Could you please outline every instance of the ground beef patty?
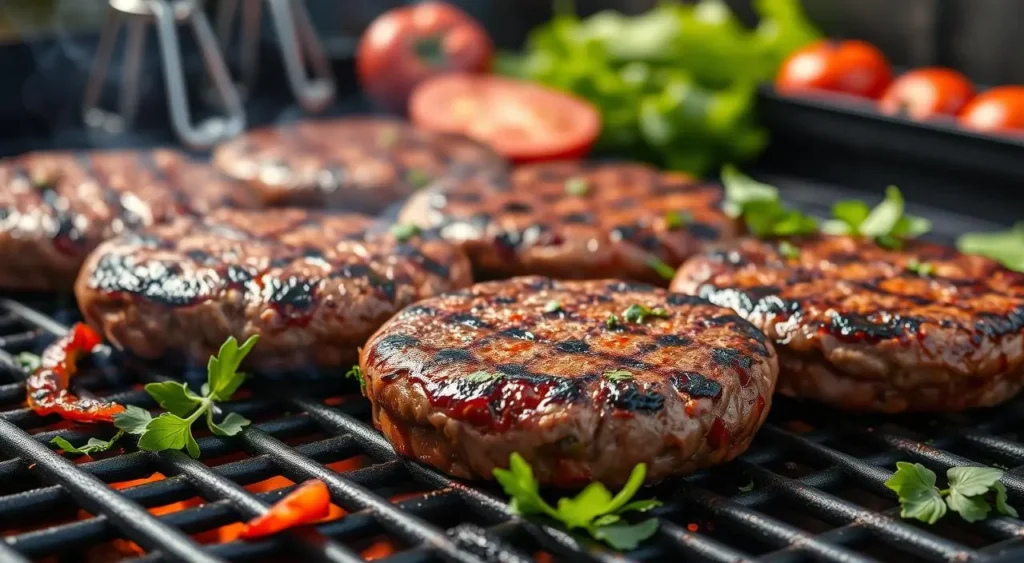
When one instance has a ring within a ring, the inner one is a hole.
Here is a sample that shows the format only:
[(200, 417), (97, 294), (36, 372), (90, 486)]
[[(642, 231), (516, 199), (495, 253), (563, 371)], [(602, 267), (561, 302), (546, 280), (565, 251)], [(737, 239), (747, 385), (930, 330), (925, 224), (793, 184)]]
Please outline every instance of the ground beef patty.
[(446, 178), (457, 183), (477, 176), (504, 175), (506, 165), (503, 159), (486, 146), (460, 135), (429, 132), (397, 120), (381, 118), (347, 118), (321, 121), (305, 121), (253, 130), (218, 147), (213, 154), (214, 163), (229, 176), (250, 182), (265, 203), (275, 205), (325, 205), (350, 211), (377, 212), (440, 178)]
[[(518, 452), (530, 463), (540, 483), (571, 486), (595, 480), (621, 485), (636, 463), (646, 462), (651, 482), (728, 460), (744, 451), (767, 414), (778, 371), (775, 352), (762, 333), (731, 311), (691, 296), (670, 293), (648, 285), (611, 280), (558, 282), (545, 277), (524, 277), (475, 285), (468, 289), (421, 302), (401, 312), (381, 328), (363, 348), (360, 361), (376, 425), (391, 441), (399, 452), (460, 477), (491, 477), (494, 467), (506, 467), (511, 452)], [(633, 315), (637, 305), (651, 308), (646, 316)]]
[(457, 249), (446, 242), (415, 237), (400, 243), (390, 234), (367, 233), (374, 221), (363, 216), (348, 214), (325, 215), (293, 209), (266, 211), (218, 211), (204, 219), (180, 218), (172, 223), (107, 241), (90, 255), (76, 284), (76, 296), (86, 319), (116, 345), (148, 359), (175, 353), (203, 364), (230, 335), (242, 340), (257, 333), (261, 339), (249, 357), (251, 364), (270, 371), (305, 366), (334, 367), (351, 365), (356, 359), (356, 348), (394, 312), (420, 299), (471, 284), (469, 260)]
[[(559, 162), (523, 166), (515, 170), (508, 181), (494, 183), (486, 190), (475, 184), (440, 184), (437, 189), (416, 195), (403, 210), (401, 221), (438, 229), (444, 238), (461, 244), (469, 255), (480, 278), (487, 279), (527, 274), (541, 274), (563, 279), (592, 279), (615, 277), (666, 285), (673, 269), (686, 258), (703, 249), (708, 242), (734, 238), (737, 225), (719, 210), (721, 190), (715, 186), (701, 183), (680, 174), (662, 173), (646, 165), (627, 163), (598, 164)], [(663, 262), (660, 276), (657, 261)]]
[(225, 178), (208, 165), (171, 150), (147, 151), (37, 152), (0, 160), (0, 261), (0, 289), (13, 290), (65, 291), (71, 289), (76, 275), (86, 255), (102, 241), (124, 231), (162, 222), (183, 213), (205, 213), (222, 206), (251, 207), (257, 202), (240, 183)]
[(1020, 388), (1024, 377), (1022, 339), (1024, 324), (1024, 275), (1007, 270), (993, 261), (925, 242), (910, 242), (900, 251), (885, 250), (869, 240), (824, 236), (793, 242), (780, 254), (779, 243), (745, 240), (737, 247), (708, 253), (685, 263), (671, 286), (675, 290), (699, 295), (738, 311), (776, 341), (781, 367), (780, 392), (792, 396), (813, 398), (849, 410), (896, 412), (956, 410), (996, 404), (1012, 397)]

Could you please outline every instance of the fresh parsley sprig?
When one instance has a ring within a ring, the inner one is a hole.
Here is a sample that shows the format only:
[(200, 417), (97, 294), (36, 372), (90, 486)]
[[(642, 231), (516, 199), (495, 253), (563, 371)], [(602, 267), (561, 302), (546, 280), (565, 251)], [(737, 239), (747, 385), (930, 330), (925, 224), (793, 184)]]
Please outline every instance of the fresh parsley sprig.
[(19, 367), (26, 372), (31, 373), (40, 368), (41, 360), (40, 356), (29, 352), (21, 352), (14, 358)]
[(928, 232), (931, 227), (930, 221), (926, 218), (905, 214), (905, 202), (899, 189), (895, 186), (889, 186), (883, 201), (873, 208), (858, 200), (848, 200), (837, 202), (832, 209), (834, 218), (824, 223), (822, 227), (824, 233), (842, 235), (857, 235), (874, 238), (879, 245), (888, 248), (900, 248), (904, 240), (915, 238)]
[(358, 381), (360, 388), (361, 393), (365, 396), (366, 394), (366, 382), (361, 369), (360, 365), (354, 365), (346, 372), (345, 377), (348, 379), (354, 379)]
[(1024, 222), (1018, 222), (1011, 229), (997, 232), (973, 233), (966, 233), (957, 239), (957, 247), (961, 252), (989, 257), (1016, 271), (1024, 271)]
[(966, 521), (973, 522), (985, 519), (992, 508), (991, 501), (1000, 514), (1018, 517), (1017, 511), (1007, 503), (1007, 493), (1005, 487), (999, 480), (1003, 474), (1002, 470), (985, 467), (954, 467), (947, 470), (948, 488), (940, 490), (936, 485), (936, 474), (919, 463), (897, 462), (897, 470), (891, 478), (885, 482), (885, 486), (897, 493), (901, 507), (901, 518), (916, 519), (931, 525), (944, 516), (948, 509), (958, 513)]
[(238, 371), (241, 362), (256, 344), (258, 337), (254, 335), (240, 346), (235, 338), (231, 337), (222, 345), (217, 355), (212, 356), (208, 362), (207, 381), (202, 387), (200, 395), (195, 394), (183, 383), (171, 381), (146, 384), (145, 389), (166, 412), (154, 418), (146, 410), (131, 406), (113, 418), (115, 426), (127, 433), (139, 435), (138, 448), (149, 451), (177, 450), (186, 449), (191, 457), (199, 457), (200, 450), (191, 430), (193, 423), (203, 417), (211, 433), (221, 436), (234, 436), (251, 422), (237, 413), (229, 413), (219, 423), (214, 420), (214, 407), (216, 403), (229, 400), (245, 380), (246, 375)]
[(539, 486), (528, 463), (517, 452), (510, 455), (509, 469), (494, 469), (493, 473), (495, 478), (511, 498), (510, 509), (520, 515), (545, 515), (564, 524), (567, 529), (583, 529), (595, 539), (601, 541), (618, 550), (632, 550), (655, 533), (658, 526), (657, 518), (651, 518), (634, 525), (622, 520), (621, 515), (626, 512), (634, 511), (643, 512), (660, 505), (659, 501), (653, 499), (630, 502), (642, 484), (646, 473), (646, 466), (642, 463), (635, 466), (623, 488), (614, 496), (600, 483), (591, 483), (574, 498), (560, 498), (554, 507), (546, 502), (539, 492)]
[(777, 188), (757, 181), (742, 173), (732, 165), (727, 165), (722, 168), (721, 177), (725, 193), (723, 211), (731, 217), (743, 219), (748, 230), (758, 238), (777, 236), (792, 236), (813, 234), (818, 231), (817, 220), (797, 210), (787, 208), (782, 202)]
[(55, 445), (66, 453), (74, 455), (87, 455), (101, 452), (109, 450), (124, 434), (125, 430), (120, 430), (109, 440), (103, 440), (96, 438), (89, 438), (86, 444), (80, 447), (76, 447), (69, 442), (64, 437), (57, 436), (51, 439), (50, 443)]
[(642, 304), (633, 304), (623, 311), (623, 317), (626, 322), (642, 324), (650, 317), (655, 318), (667, 318), (672, 315), (666, 309), (659, 307), (652, 308)]

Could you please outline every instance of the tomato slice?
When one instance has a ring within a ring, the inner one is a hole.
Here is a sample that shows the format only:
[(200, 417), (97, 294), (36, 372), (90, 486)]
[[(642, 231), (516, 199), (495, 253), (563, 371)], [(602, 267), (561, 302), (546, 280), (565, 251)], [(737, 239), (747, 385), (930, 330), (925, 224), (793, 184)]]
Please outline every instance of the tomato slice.
[(409, 114), (415, 124), (426, 129), (462, 134), (488, 144), (505, 157), (518, 163), (581, 157), (587, 153), (600, 133), (601, 121), (597, 110), (585, 100), (532, 83), (503, 77), (465, 74), (447, 74), (430, 79), (415, 89), (410, 100)]

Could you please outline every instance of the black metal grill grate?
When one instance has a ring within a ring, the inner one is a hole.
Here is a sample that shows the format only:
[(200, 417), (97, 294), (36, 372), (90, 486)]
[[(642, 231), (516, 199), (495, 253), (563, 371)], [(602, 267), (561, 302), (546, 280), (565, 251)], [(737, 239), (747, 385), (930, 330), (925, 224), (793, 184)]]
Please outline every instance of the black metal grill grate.
[[(0, 445), (7, 457), (0, 462), (0, 561), (43, 560), (108, 561), (125, 557), (141, 561), (362, 560), (371, 537), (388, 543), (385, 560), (407, 562), (435, 561), (620, 560), (618, 555), (541, 523), (530, 522), (509, 513), (501, 496), (490, 486), (475, 488), (398, 457), (383, 438), (368, 425), (368, 407), (341, 378), (302, 385), (304, 395), (288, 395), (279, 383), (258, 383), (226, 407), (256, 421), (237, 438), (201, 437), (202, 458), (196, 461), (179, 452), (146, 453), (127, 448), (82, 461), (61, 457), (46, 445), (57, 434), (76, 442), (108, 432), (108, 428), (66, 424), (53, 417), (40, 417), (23, 407), (23, 373), (15, 365), (14, 354), (38, 350), (61, 333), (74, 314), (62, 308), (53, 316), (41, 313), (37, 303), (0, 299)], [(982, 412), (932, 417), (840, 417), (808, 405), (780, 400), (751, 450), (734, 463), (655, 487), (650, 492), (667, 502), (653, 513), (662, 521), (658, 535), (628, 556), (633, 560), (796, 561), (1014, 561), (1024, 559), (1024, 521), (999, 516), (971, 525), (950, 517), (931, 527), (900, 520), (892, 494), (882, 485), (897, 460), (918, 461), (940, 472), (953, 465), (986, 464), (1008, 469), (1003, 481), (1018, 506), (1024, 498), (1024, 447), (1014, 432), (1024, 417), (1024, 401)], [(249, 518), (292, 489), (290, 485), (255, 494), (244, 487), (279, 475), (296, 482), (316, 477), (328, 484), (334, 502), (348, 513), (342, 518), (261, 541), (212, 543), (202, 533)], [(145, 407), (154, 406), (138, 384), (165, 378), (151, 370), (112, 359), (79, 377), (85, 388)], [(117, 490), (106, 484), (146, 478), (155, 471), (167, 477)], [(146, 509), (197, 498), (178, 510), (157, 516)]]

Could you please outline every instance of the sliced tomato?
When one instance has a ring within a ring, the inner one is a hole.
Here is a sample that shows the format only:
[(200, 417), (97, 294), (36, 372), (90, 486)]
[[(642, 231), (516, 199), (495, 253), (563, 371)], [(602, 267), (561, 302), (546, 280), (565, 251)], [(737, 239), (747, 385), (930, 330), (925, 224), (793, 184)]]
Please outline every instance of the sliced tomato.
[(415, 89), (410, 100), (409, 113), (413, 122), (423, 128), (445, 132), (460, 133), (492, 146), (498, 152), (516, 163), (582, 157), (589, 151), (600, 132), (601, 122), (598, 112), (590, 103), (580, 98), (529, 82), (502, 77), (464, 74), (447, 74), (430, 79)]

